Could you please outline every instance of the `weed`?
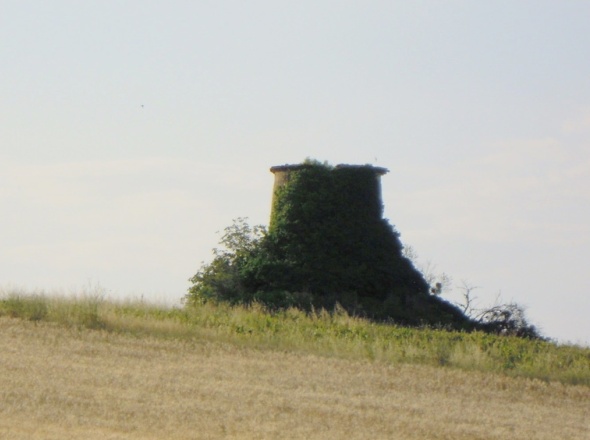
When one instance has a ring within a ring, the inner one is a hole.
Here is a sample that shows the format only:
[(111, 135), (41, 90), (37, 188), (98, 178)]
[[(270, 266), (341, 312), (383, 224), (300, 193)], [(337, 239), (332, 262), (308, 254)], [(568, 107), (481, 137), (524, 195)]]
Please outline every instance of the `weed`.
[(37, 293), (28, 295), (21, 292), (10, 292), (4, 299), (0, 300), (0, 315), (7, 315), (16, 318), (16, 317), (32, 321), (40, 321), (46, 318), (48, 312), (47, 299), (42, 295)]

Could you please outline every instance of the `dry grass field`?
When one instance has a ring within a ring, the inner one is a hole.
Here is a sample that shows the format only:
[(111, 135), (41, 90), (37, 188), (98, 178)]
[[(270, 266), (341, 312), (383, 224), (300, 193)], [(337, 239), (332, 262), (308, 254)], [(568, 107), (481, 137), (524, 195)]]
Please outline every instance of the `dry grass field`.
[(423, 365), (394, 364), (333, 358), (316, 355), (246, 348), (230, 343), (131, 336), (87, 329), (64, 328), (55, 324), (0, 317), (0, 439), (344, 439), (590, 439), (590, 388), (494, 374)]

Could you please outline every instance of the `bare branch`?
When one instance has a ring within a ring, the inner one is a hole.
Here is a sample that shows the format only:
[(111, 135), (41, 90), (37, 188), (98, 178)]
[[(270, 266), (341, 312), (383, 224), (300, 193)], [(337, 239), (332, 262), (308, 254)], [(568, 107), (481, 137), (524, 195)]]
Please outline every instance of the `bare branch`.
[(463, 302), (461, 303), (455, 303), (455, 305), (461, 309), (463, 313), (472, 318), (477, 311), (474, 306), (474, 304), (477, 299), (478, 298), (472, 295), (473, 290), (480, 288), (479, 286), (475, 286), (471, 284), (464, 280), (462, 280), (462, 285), (458, 287), (462, 292)]

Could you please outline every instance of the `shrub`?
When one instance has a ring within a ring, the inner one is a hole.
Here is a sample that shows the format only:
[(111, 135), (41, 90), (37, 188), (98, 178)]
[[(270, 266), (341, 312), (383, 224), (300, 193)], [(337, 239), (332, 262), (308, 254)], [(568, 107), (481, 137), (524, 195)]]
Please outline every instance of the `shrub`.
[(186, 298), (190, 303), (222, 300), (230, 302), (247, 302), (253, 298), (246, 292), (243, 274), (247, 265), (252, 265), (252, 260), (261, 240), (267, 232), (263, 226), (250, 226), (245, 218), (236, 218), (231, 226), (226, 227), (220, 241), (222, 247), (213, 249), (214, 258), (212, 262), (207, 264), (203, 263), (200, 269), (189, 281), (193, 283)]
[(542, 338), (535, 326), (529, 324), (526, 318), (524, 308), (516, 303), (508, 303), (494, 306), (484, 310), (477, 316), (477, 321), (482, 324), (483, 328), (487, 330), (498, 334), (532, 338)]

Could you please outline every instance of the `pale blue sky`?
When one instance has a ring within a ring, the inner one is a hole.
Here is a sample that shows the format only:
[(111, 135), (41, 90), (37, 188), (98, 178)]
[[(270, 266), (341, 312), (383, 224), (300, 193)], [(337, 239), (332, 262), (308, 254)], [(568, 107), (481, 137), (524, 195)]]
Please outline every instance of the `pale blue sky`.
[(460, 284), (462, 279), (481, 287), (475, 291), (482, 305), (492, 303), (498, 294), (527, 306), (529, 317), (548, 336), (579, 343), (590, 343), (590, 275), (590, 101), (590, 3), (582, 1), (238, 1), (0, 1), (0, 286), (70, 293), (90, 283), (99, 284), (116, 297), (139, 297), (176, 303), (184, 294), (190, 278), (218, 241), (217, 232), (240, 215), (267, 224), (273, 178), (268, 169), (273, 165), (299, 162), (308, 156), (332, 163), (371, 163), (391, 169), (383, 179), (384, 214), (425, 262), (430, 261)]

